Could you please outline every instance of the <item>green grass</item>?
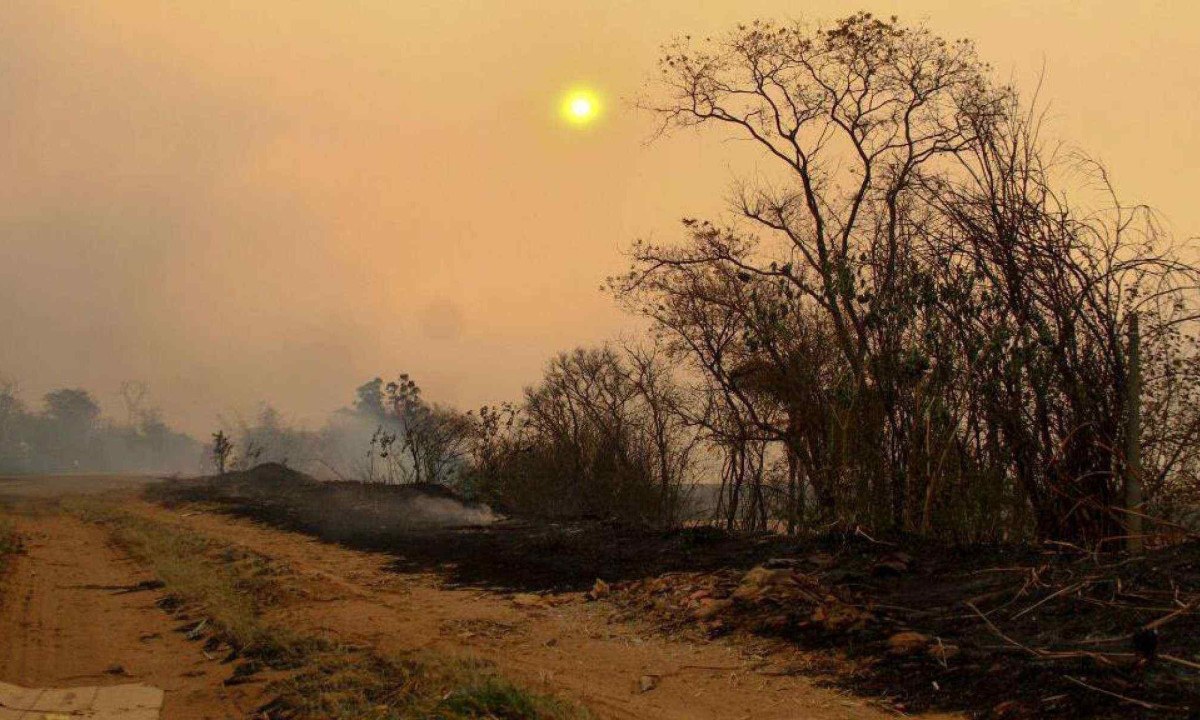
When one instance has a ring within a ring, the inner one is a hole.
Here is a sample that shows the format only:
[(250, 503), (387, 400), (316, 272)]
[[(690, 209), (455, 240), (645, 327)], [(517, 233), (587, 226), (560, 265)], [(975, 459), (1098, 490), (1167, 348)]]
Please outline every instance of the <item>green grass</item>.
[(135, 559), (151, 568), (156, 577), (163, 582), (171, 600), (204, 617), (212, 634), (245, 656), (264, 661), (272, 667), (294, 667), (320, 645), (312, 639), (300, 637), (288, 628), (271, 626), (263, 621), (263, 611), (276, 602), (281, 591), (278, 580), (281, 570), (264, 558), (216, 542), (209, 538), (126, 512), (95, 501), (77, 501), (69, 506), (77, 515), (106, 528), (114, 544)]
[(453, 659), (422, 653), (387, 657), (370, 650), (344, 647), (267, 623), (263, 614), (287, 595), (282, 577), (287, 571), (268, 560), (210, 538), (92, 501), (71, 504), (68, 509), (88, 521), (104, 526), (117, 546), (152, 569), (170, 595), (193, 617), (205, 617), (214, 635), (237, 650), (242, 657), (275, 668), (300, 668), (270, 687), (276, 698), (264, 710), (273, 718), (345, 720), (581, 720), (589, 714), (555, 698), (532, 693), (501, 677), (492, 665), (474, 660)]
[(469, 660), (453, 660), (427, 655), (400, 657), (362, 656), (329, 654), (318, 659), (313, 669), (276, 684), (277, 698), (272, 704), (272, 717), (320, 718), (343, 720), (576, 720), (590, 717), (587, 713), (555, 698), (532, 693), (502, 678), (491, 664)]

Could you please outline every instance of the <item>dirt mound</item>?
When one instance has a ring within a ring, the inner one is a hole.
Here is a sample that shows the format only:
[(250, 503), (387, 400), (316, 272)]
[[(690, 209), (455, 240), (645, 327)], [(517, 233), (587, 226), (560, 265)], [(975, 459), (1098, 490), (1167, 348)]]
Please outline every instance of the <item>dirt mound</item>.
[(333, 482), (322, 481), (277, 463), (267, 463), (248, 470), (217, 476), (169, 481), (148, 489), (148, 497), (167, 503), (192, 502), (216, 503), (240, 511), (250, 511), (287, 526), (321, 534), (337, 540), (372, 532), (486, 525), (496, 520), (495, 514), (486, 505), (468, 502), (446, 487), (433, 484), (390, 485), (341, 481)]

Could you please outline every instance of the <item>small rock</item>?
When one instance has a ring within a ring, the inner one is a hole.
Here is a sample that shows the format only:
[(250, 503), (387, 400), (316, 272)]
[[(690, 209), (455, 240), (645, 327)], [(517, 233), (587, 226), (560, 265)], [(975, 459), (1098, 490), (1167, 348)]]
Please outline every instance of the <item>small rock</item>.
[(699, 620), (708, 620), (713, 618), (725, 611), (732, 605), (732, 601), (725, 599), (713, 599), (709, 598), (700, 601), (700, 604), (694, 612), (694, 617)]
[(802, 561), (795, 558), (770, 558), (763, 565), (764, 568), (773, 570), (780, 569), (792, 569), (798, 567)]
[(932, 658), (941, 663), (944, 664), (959, 654), (960, 650), (958, 646), (949, 644), (945, 644), (939, 641), (934, 641), (927, 648), (927, 652)]
[(872, 614), (848, 604), (832, 599), (815, 607), (810, 617), (811, 622), (822, 626), (831, 631), (845, 631), (856, 627), (861, 628), (874, 619)]
[(659, 681), (659, 676), (647, 674), (640, 677), (638, 686), (640, 693), (645, 693), (657, 688)]
[(601, 579), (597, 579), (594, 584), (592, 589), (586, 594), (586, 598), (591, 601), (594, 601), (606, 597), (611, 594), (611, 586)]
[(791, 570), (785, 569), (773, 570), (760, 566), (752, 569), (746, 573), (737, 589), (733, 592), (733, 597), (740, 600), (751, 601), (755, 600), (762, 596), (766, 590), (772, 587), (785, 584), (793, 581), (793, 574)]
[(513, 596), (512, 601), (515, 606), (522, 608), (536, 609), (539, 608), (545, 608), (547, 605), (545, 598), (536, 594), (522, 593)]
[(892, 635), (888, 640), (888, 654), (895, 656), (905, 656), (924, 651), (929, 647), (931, 640), (929, 636), (913, 631), (904, 631)]

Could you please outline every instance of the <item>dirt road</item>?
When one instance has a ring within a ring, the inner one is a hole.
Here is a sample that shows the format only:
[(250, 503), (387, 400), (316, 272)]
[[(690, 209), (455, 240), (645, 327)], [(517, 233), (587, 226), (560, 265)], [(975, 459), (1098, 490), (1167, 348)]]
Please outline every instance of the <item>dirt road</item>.
[(136, 489), (160, 480), (154, 477), (111, 474), (77, 474), (44, 477), (40, 476), (0, 476), (0, 498), (54, 498), (70, 494), (85, 495), (100, 495)]
[(176, 622), (156, 605), (157, 593), (137, 587), (152, 577), (108, 546), (104, 532), (61, 513), (20, 519), (16, 527), (25, 539), (26, 553), (18, 557), (0, 585), (0, 680), (30, 687), (126, 684), (135, 681), (166, 690), (163, 718), (185, 720), (246, 718), (259, 703), (257, 686), (226, 687), (222, 684), (232, 669), (206, 658), (200, 647), (175, 631)]
[[(272, 619), (292, 627), (390, 651), (422, 649), (489, 659), (506, 675), (535, 689), (561, 694), (586, 706), (601, 718), (683, 720), (840, 720), (896, 717), (864, 699), (817, 686), (803, 677), (780, 673), (779, 658), (757, 657), (732, 643), (693, 643), (665, 638), (629, 619), (615, 619), (613, 608), (569, 593), (551, 599), (445, 587), (439, 575), (396, 572), (388, 556), (355, 551), (208, 512), (168, 510), (130, 497), (121, 504), (128, 510), (268, 556), (288, 568), (287, 581), (299, 589)], [(118, 592), (150, 577), (106, 544), (101, 530), (60, 514), (22, 521), (31, 545), (10, 576), (0, 611), (0, 680), (28, 684), (128, 682), (130, 676), (167, 690), (164, 718), (246, 717), (259, 700), (256, 686), (223, 687), (229, 670), (205, 658), (198, 646), (172, 631), (174, 623), (154, 604), (156, 592)], [(124, 673), (106, 675), (116, 664)]]

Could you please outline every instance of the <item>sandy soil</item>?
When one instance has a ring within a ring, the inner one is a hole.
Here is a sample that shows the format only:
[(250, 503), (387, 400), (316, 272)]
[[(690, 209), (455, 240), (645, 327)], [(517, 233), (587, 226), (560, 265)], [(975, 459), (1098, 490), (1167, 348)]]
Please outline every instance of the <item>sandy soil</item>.
[[(616, 618), (610, 605), (585, 602), (578, 593), (553, 596), (547, 601), (531, 596), (446, 587), (440, 574), (397, 571), (388, 555), (356, 551), (237, 519), (191, 509), (171, 510), (130, 498), (124, 504), (130, 510), (232, 543), (285, 564), (297, 590), (274, 618), (309, 633), (322, 633), (389, 651), (424, 649), (490, 659), (509, 677), (583, 703), (600, 718), (662, 720), (842, 720), (896, 717), (865, 699), (817, 686), (803, 677), (780, 672), (782, 657), (760, 656), (732, 642), (692, 643), (665, 638), (632, 620)], [(101, 530), (58, 515), (21, 521), (30, 539), (28, 554), (18, 561), (7, 582), (0, 607), (0, 679), (25, 685), (114, 684), (135, 678), (166, 690), (165, 719), (245, 717), (260, 701), (261, 686), (222, 686), (231, 669), (205, 658), (199, 646), (174, 631), (175, 622), (154, 604), (158, 592), (118, 592), (150, 577), (106, 544)]]
[(152, 576), (108, 546), (102, 530), (61, 514), (22, 519), (17, 528), (25, 537), (27, 554), (19, 556), (0, 585), (0, 680), (28, 687), (125, 684), (139, 681), (165, 690), (164, 719), (175, 720), (246, 718), (260, 703), (261, 686), (245, 685), (227, 688), (222, 684), (232, 669), (206, 657), (197, 643), (187, 641), (169, 616), (156, 605), (157, 591), (129, 591)]

